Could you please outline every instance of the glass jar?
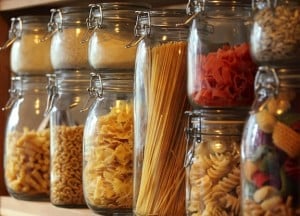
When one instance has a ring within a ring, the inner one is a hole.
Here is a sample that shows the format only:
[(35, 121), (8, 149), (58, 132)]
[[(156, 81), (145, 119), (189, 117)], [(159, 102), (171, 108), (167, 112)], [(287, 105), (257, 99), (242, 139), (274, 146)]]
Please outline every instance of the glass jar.
[(253, 86), (254, 78), (257, 68), (252, 59), (250, 54), (249, 39), (249, 26), (247, 23), (250, 19), (251, 12), (250, 3), (243, 1), (227, 1), (223, 0), (217, 1), (211, 1), (197, 0), (195, 1), (189, 1), (188, 8), (190, 14), (194, 15), (188, 20), (192, 20), (188, 42), (188, 96), (191, 103), (195, 109), (210, 108), (214, 109), (223, 108), (241, 108), (239, 107), (249, 108), (253, 102), (254, 94)]
[(272, 0), (253, 0), (253, 23), (251, 31), (251, 52), (254, 59), (261, 65), (269, 65), (283, 67), (289, 67), (291, 64), (295, 66), (300, 64), (300, 15), (299, 17), (300, 9), (300, 5), (299, 1), (293, 0), (289, 1), (281, 0), (276, 1)]
[(300, 77), (298, 68), (273, 68), (265, 66), (259, 68), (255, 81), (256, 99), (253, 104), (253, 108), (245, 126), (242, 141), (241, 166), (243, 171), (242, 174), (242, 209), (243, 215), (300, 215), (300, 132), (299, 128), (300, 122), (300, 89), (299, 87)]
[(119, 3), (102, 3), (94, 5), (90, 5), (90, 15), (88, 19), (88, 25), (91, 35), (89, 42), (88, 58), (91, 66), (96, 69), (134, 69), (136, 50), (135, 45), (126, 49), (126, 45), (132, 40), (134, 33), (133, 31), (136, 19), (135, 11), (149, 8), (149, 5), (141, 3), (117, 2)]
[(49, 28), (49, 34), (43, 39), (46, 41), (51, 38), (50, 56), (52, 65), (55, 70), (76, 69), (89, 69), (88, 56), (88, 43), (84, 43), (82, 40), (84, 39), (86, 32), (86, 17), (88, 17), (88, 7), (75, 6), (73, 7), (65, 7), (57, 9), (51, 9), (51, 16), (50, 20), (48, 24)]
[(89, 88), (90, 96), (94, 99), (88, 115), (84, 131), (84, 145), (83, 184), (85, 200), (88, 205), (93, 211), (102, 215), (132, 215), (133, 173), (133, 76), (133, 71), (123, 71), (118, 73), (113, 72), (105, 73), (101, 72), (91, 73), (91, 87)]
[(187, 149), (185, 165), (186, 169), (186, 215), (190, 216), (201, 215), (240, 215), (241, 190), (240, 181), (240, 145), (244, 124), (247, 116), (247, 112), (237, 112), (230, 110), (225, 111), (219, 110), (197, 110), (199, 111), (188, 112), (189, 120), (187, 130)]
[(7, 190), (12, 197), (22, 200), (31, 200), (40, 201), (49, 199), (50, 175), (50, 142), (49, 119), (44, 117), (44, 111), (46, 107), (46, 102), (47, 92), (46, 90), (47, 80), (46, 76), (42, 75), (31, 76), (27, 75), (12, 77), (12, 83), (10, 92), (11, 96), (5, 109), (10, 110), (7, 120), (5, 138), (4, 169), (5, 182)]
[(177, 27), (176, 24), (182, 22), (187, 18), (184, 10), (170, 10), (159, 10), (139, 13), (137, 19), (136, 31), (139, 43), (137, 49), (134, 88), (134, 138), (135, 142), (134, 149), (134, 213), (141, 216), (150, 215), (184, 215), (185, 209), (185, 171), (183, 166), (185, 151), (184, 121), (185, 121), (184, 111), (190, 108), (184, 89), (186, 89), (187, 47), (187, 42), (186, 42), (188, 31), (186, 27)]
[(50, 41), (41, 42), (41, 40), (47, 32), (47, 28), (48, 16), (22, 16), (15, 18), (11, 18), (11, 26), (9, 32), (9, 40), (5, 43), (1, 49), (8, 48), (11, 44), (10, 61), (10, 66), (12, 71), (17, 74), (31, 74), (29, 75), (38, 74), (44, 74), (51, 73), (53, 69), (50, 60)]
[(88, 93), (87, 95), (86, 90), (89, 85), (89, 76), (88, 71), (70, 70), (64, 70), (62, 71), (56, 71), (54, 81), (52, 77), (49, 77), (49, 82), (54, 82), (49, 90), (48, 99), (48, 110), (50, 117), (51, 144), (51, 175), (50, 184), (51, 188), (50, 193), (50, 200), (53, 205), (60, 207), (68, 207), (72, 208), (81, 207), (86, 207), (83, 194), (82, 180), (83, 144), (83, 131), (87, 113), (80, 111), (87, 99)]

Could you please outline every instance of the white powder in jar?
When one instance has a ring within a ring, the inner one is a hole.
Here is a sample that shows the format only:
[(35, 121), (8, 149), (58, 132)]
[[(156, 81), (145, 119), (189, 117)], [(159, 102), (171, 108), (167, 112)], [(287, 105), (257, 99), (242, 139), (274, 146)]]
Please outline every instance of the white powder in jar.
[(12, 44), (10, 56), (10, 65), (12, 71), (18, 74), (45, 74), (53, 71), (50, 59), (50, 41), (40, 42), (44, 34), (29, 33), (24, 33), (21, 38), (17, 40)]
[(50, 52), (51, 56), (51, 62), (54, 69), (85, 69), (89, 68), (88, 59), (88, 43), (81, 43), (84, 37), (86, 32), (86, 27), (75, 27), (73, 28), (66, 28), (54, 34), (51, 40), (51, 48)]
[(89, 44), (89, 49), (88, 56), (89, 62), (92, 67), (96, 69), (104, 68), (115, 69), (130, 69), (134, 68), (135, 62), (136, 52), (136, 48), (135, 46), (128, 48), (124, 47), (130, 42), (130, 39), (114, 36), (111, 34), (99, 31), (94, 33), (90, 39)]

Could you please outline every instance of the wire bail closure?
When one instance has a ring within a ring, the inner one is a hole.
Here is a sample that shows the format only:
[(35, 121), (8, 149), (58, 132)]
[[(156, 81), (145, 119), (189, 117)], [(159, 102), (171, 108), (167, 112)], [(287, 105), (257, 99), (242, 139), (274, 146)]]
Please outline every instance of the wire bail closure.
[[(47, 25), (48, 27), (48, 32), (40, 41), (40, 42), (44, 42), (52, 37), (56, 32), (60, 31), (60, 32), (62, 31), (63, 21), (63, 17), (62, 13), (60, 9), (52, 9), (50, 10), (51, 14), (50, 19)], [(58, 21), (55, 21), (55, 17), (57, 13), (59, 18)]]
[[(12, 17), (14, 18), (11, 18), (11, 24), (8, 36), (8, 40), (0, 47), (0, 50), (3, 50), (7, 48), (13, 44), (17, 39), (21, 38), (22, 34), (23, 27), (22, 20), (20, 17), (16, 18)], [(17, 29), (17, 25), (19, 26)]]

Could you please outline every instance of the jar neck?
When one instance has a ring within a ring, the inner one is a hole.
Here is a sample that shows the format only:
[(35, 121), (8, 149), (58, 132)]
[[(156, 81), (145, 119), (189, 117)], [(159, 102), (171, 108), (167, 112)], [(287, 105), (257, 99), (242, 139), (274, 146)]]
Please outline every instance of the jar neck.
[(58, 70), (55, 73), (55, 79), (54, 84), (56, 88), (58, 94), (62, 94), (65, 92), (81, 92), (86, 93), (87, 87), (88, 87), (90, 82), (89, 75), (89, 71), (87, 70), (60, 70), (62, 71)]
[(19, 81), (19, 82), (16, 83), (15, 88), (15, 89), (20, 90), (20, 92), (24, 94), (27, 93), (33, 94), (40, 93), (47, 93), (46, 89), (47, 83), (47, 77), (43, 75), (23, 75), (18, 77)]

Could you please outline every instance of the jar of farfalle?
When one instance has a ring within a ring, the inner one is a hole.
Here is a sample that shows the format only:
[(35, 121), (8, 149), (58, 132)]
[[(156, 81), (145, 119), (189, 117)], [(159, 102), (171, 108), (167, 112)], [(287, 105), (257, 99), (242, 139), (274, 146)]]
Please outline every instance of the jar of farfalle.
[(237, 216), (241, 215), (240, 202), (241, 202), (240, 169), (240, 146), (243, 128), (247, 115), (246, 111), (237, 112), (226, 110), (212, 110), (210, 111), (200, 110), (198, 111), (188, 112), (187, 141), (187, 149), (185, 161), (186, 173), (186, 215), (190, 216), (207, 215), (232, 215)]
[(62, 70), (60, 71), (56, 71), (55, 76), (49, 76), (48, 93), (48, 105), (46, 113), (50, 117), (51, 153), (51, 157), (50, 200), (53, 205), (60, 207), (77, 208), (86, 207), (83, 195), (82, 180), (82, 162), (83, 132), (84, 126), (86, 119), (87, 112), (81, 112), (81, 110), (84, 106), (88, 97), (86, 90), (89, 85), (89, 72), (84, 70)]
[(300, 109), (300, 89), (299, 85), (300, 81), (299, 69), (295, 68), (282, 68), (260, 67), (258, 71), (255, 84), (256, 96), (253, 107), (245, 127), (242, 140), (241, 166), (242, 172), (242, 211), (244, 216), (271, 215), (282, 215), (293, 216), (300, 215)]
[(84, 130), (83, 175), (83, 180), (84, 196), (88, 207), (98, 214), (105, 215), (131, 215), (132, 211), (133, 191), (133, 70), (116, 73), (112, 72), (91, 73), (91, 85), (89, 89), (90, 97), (92, 103), (89, 110)]
[(49, 119), (43, 115), (46, 107), (47, 99), (46, 101), (47, 93), (46, 89), (47, 81), (46, 76), (42, 75), (31, 76), (27, 75), (21, 76), (14, 76), (11, 78), (12, 82), (10, 92), (10, 98), (3, 110), (9, 110), (6, 126), (5, 141), (4, 170), (5, 183), (7, 190), (12, 197), (22, 200), (41, 201), (49, 200), (50, 180), (50, 142)]

